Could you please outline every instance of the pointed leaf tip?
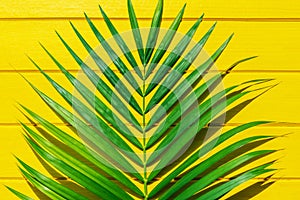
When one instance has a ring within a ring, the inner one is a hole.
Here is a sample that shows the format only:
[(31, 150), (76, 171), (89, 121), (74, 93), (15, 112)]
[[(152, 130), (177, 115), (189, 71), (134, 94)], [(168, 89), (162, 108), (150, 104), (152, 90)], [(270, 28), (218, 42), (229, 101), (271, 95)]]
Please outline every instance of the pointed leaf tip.
[(101, 5), (98, 5), (100, 10), (102, 14), (103, 15), (107, 16)]

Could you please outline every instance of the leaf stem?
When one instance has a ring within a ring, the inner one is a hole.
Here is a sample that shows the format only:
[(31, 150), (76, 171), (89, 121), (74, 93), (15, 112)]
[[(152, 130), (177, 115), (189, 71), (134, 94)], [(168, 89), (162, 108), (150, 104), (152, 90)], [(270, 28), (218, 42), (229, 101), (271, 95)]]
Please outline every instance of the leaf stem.
[(145, 98), (146, 89), (145, 85), (146, 71), (146, 67), (144, 63), (143, 66), (143, 94), (142, 98), (143, 98), (142, 104), (143, 114), (143, 149), (143, 166), (144, 190), (144, 200), (147, 200), (148, 198), (148, 187), (147, 170), (147, 164), (146, 147), (146, 128), (145, 130), (146, 124), (145, 113), (146, 109)]

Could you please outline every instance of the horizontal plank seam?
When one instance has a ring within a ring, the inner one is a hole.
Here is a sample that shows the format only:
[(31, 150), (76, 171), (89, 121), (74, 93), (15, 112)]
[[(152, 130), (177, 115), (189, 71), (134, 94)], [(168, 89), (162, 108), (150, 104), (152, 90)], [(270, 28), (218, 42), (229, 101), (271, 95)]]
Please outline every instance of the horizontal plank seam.
[[(278, 69), (280, 70), (234, 70), (229, 73), (300, 73), (300, 70), (282, 70)], [(20, 70), (14, 70), (6, 69), (8, 70), (3, 69), (1, 71), (0, 69), (0, 73), (40, 73), (40, 71), (38, 70), (32, 70), (28, 69)], [(44, 72), (49, 73), (61, 73), (61, 71), (59, 70), (49, 70), (45, 69)], [(80, 70), (74, 69), (69, 69), (68, 71), (72, 73), (76, 73), (81, 72)], [(219, 72), (225, 72), (225, 70), (219, 70)], [(114, 72), (118, 72), (118, 70), (113, 70)], [(190, 72), (193, 70), (189, 70), (185, 72)], [(94, 70), (94, 71), (98, 72), (96, 71), (101, 72), (98, 70)], [(215, 69), (214, 71), (210, 71), (213, 72), (217, 72)]]
[[(295, 181), (300, 181), (300, 177), (273, 177), (269, 178), (259, 177), (258, 178), (254, 178), (251, 180), (262, 181), (268, 180), (285, 181), (292, 181), (297, 180)], [(24, 178), (20, 177), (0, 177), (0, 181), (27, 181)], [(55, 180), (64, 181), (72, 181), (72, 180), (65, 177), (56, 177)], [(226, 181), (231, 180), (231, 178), (221, 178), (216, 181)], [(195, 178), (194, 181), (201, 179), (199, 178)], [(116, 180), (115, 179), (109, 178), (108, 176), (108, 179), (112, 180)], [(154, 181), (157, 181), (161, 179), (158, 179)], [(176, 182), (179, 179), (175, 179)]]
[[(260, 127), (300, 127), (300, 123), (294, 123), (278, 122), (274, 122), (276, 123), (272, 123), (259, 126)], [(238, 126), (243, 124), (245, 123), (228, 123), (226, 124), (210, 124), (210, 127), (233, 127)], [(1, 123), (0, 121), (0, 126), (8, 126), (6, 127), (13, 126), (20, 126), (20, 124), (18, 123)], [(53, 125), (60, 126), (71, 126), (70, 124), (64, 123), (53, 123)], [(40, 124), (38, 123), (34, 124), (28, 123), (23, 123), (29, 126), (31, 125), (34, 126), (40, 126)]]
[[(211, 17), (207, 17), (209, 18), (204, 18), (204, 21), (235, 21), (240, 22), (238, 21), (249, 22), (300, 22), (300, 18), (250, 18), (231, 18)], [(85, 18), (83, 17), (0, 17), (0, 21), (4, 21), (27, 20), (85, 20)], [(124, 20), (128, 21), (130, 19), (126, 17), (110, 17), (110, 19), (115, 20)], [(196, 17), (186, 17), (188, 18), (183, 18), (183, 21), (193, 21), (199, 19)], [(145, 18), (138, 18), (138, 20), (142, 20), (149, 21), (153, 18), (147, 17), (143, 17)], [(91, 19), (98, 20), (103, 20), (103, 18), (99, 17), (90, 17)], [(175, 18), (169, 17), (164, 17), (163, 19), (167, 21), (172, 20)]]

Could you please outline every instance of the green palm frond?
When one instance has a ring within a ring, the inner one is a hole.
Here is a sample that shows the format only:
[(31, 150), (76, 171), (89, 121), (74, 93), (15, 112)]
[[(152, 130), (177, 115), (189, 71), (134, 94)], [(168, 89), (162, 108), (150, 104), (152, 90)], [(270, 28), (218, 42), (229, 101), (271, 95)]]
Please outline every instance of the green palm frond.
[[(236, 84), (227, 88), (222, 88), (222, 80), (237, 65), (255, 57), (245, 58), (235, 63), (223, 72), (214, 73), (212, 69), (234, 35), (230, 35), (211, 56), (207, 56), (202, 64), (197, 61), (217, 24), (211, 26), (199, 41), (193, 43), (193, 38), (203, 19), (203, 14), (179, 40), (175, 39), (184, 14), (185, 4), (166, 31), (161, 28), (163, 12), (163, 0), (159, 0), (149, 29), (141, 31), (131, 0), (128, 0), (128, 11), (133, 41), (129, 41), (118, 31), (102, 8), (98, 7), (117, 47), (113, 46), (100, 32), (92, 20), (84, 14), (91, 31), (99, 42), (103, 52), (100, 53), (90, 45), (73, 23), (70, 24), (76, 36), (97, 68), (93, 68), (77, 54), (62, 36), (57, 32), (58, 37), (67, 51), (81, 68), (80, 72), (86, 79), (84, 80), (69, 71), (46, 47), (41, 44), (42, 48), (74, 88), (73, 92), (68, 90), (44, 71), (33, 59), (28, 58), (70, 107), (66, 107), (39, 89), (25, 78), (28, 83), (46, 104), (66, 123), (72, 127), (69, 131), (65, 131), (25, 106), (20, 105), (29, 119), (38, 124), (38, 128), (33, 128), (21, 122), (25, 139), (34, 152), (51, 167), (86, 191), (101, 199), (213, 199), (220, 198), (241, 184), (260, 175), (274, 171), (270, 167), (274, 161), (249, 168), (243, 172), (242, 167), (250, 162), (275, 152), (275, 150), (260, 150), (241, 153), (234, 153), (245, 146), (260, 141), (268, 141), (275, 137), (268, 135), (262, 135), (247, 137), (236, 141), (231, 138), (252, 127), (269, 123), (268, 121), (255, 121), (240, 125), (218, 135), (216, 130), (206, 138), (204, 132), (214, 126), (209, 124), (219, 123), (218, 119), (223, 119), (219, 125), (226, 123), (224, 116), (230, 107), (247, 95), (266, 88), (258, 86), (272, 79), (258, 79)], [(91, 198), (50, 177), (44, 175), (17, 157), (20, 170), (24, 177), (31, 185), (51, 199), (89, 199)], [(241, 173), (220, 184), (214, 185), (218, 180), (237, 171)], [(6, 187), (14, 194), (21, 199), (27, 200), (31, 198), (11, 188)], [(62, 146), (52, 142), (47, 135), (56, 139)], [(110, 61), (103, 59), (102, 53), (108, 54)], [(230, 154), (236, 155), (226, 161), (222, 162)], [(134, 42), (135, 50), (130, 46), (127, 42)], [(203, 139), (196, 139), (202, 135)], [(115, 71), (111, 66), (115, 66)], [(87, 79), (90, 84), (86, 84)]]

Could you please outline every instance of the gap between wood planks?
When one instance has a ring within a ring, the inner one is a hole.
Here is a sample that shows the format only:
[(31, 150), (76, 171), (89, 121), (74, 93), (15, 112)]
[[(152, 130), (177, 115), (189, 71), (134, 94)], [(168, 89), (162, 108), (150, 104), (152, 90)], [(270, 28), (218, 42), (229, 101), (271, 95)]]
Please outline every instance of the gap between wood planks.
[[(300, 18), (231, 18), (207, 17), (209, 18), (204, 18), (203, 21), (232, 21), (255, 22), (300, 22)], [(83, 17), (10, 17), (6, 18), (4, 17), (0, 17), (0, 21), (5, 21), (26, 20), (85, 20), (85, 18)], [(124, 20), (128, 21), (130, 19), (126, 17), (110, 17), (111, 20)], [(183, 21), (194, 21), (198, 19), (199, 18), (188, 17), (187, 18), (183, 18)], [(153, 18), (147, 17), (143, 18), (136, 18), (139, 20), (144, 20), (148, 21), (152, 19)], [(99, 17), (90, 17), (90, 19), (99, 20), (103, 20), (103, 18)], [(173, 20), (175, 18), (170, 17), (166, 17), (162, 19), (169, 21), (169, 20)]]
[[(300, 177), (271, 177), (267, 178), (261, 177), (257, 177), (259, 178), (253, 178), (252, 181), (268, 181), (266, 180), (275, 181), (300, 181)], [(22, 177), (0, 177), (0, 181), (25, 181), (27, 180)], [(62, 181), (73, 181), (69, 178), (65, 177), (54, 177), (55, 180)], [(219, 179), (215, 181), (228, 181), (234, 178), (219, 178)], [(200, 179), (201, 178), (196, 178), (192, 180), (195, 181), (196, 181)], [(105, 177), (108, 178), (110, 180), (116, 180), (110, 177)], [(176, 181), (180, 179), (181, 178), (177, 178), (173, 180)], [(156, 179), (153, 180), (156, 181), (161, 180), (158, 178)]]
[[(300, 73), (300, 70), (233, 70), (229, 72), (232, 73)], [(38, 70), (25, 69), (19, 70), (3, 69), (1, 70), (0, 68), (0, 73), (42, 73)], [(49, 73), (60, 73), (62, 72), (58, 69), (49, 70), (45, 69), (44, 72)], [(77, 73), (81, 71), (82, 70), (74, 69), (69, 69), (68, 72), (73, 73)], [(218, 72), (225, 72), (225, 70), (218, 70)], [(96, 73), (97, 71), (101, 72), (100, 70), (94, 70)], [(117, 70), (112, 70), (115, 72), (120, 72)], [(211, 70), (210, 72), (216, 72), (215, 70)], [(185, 72), (189, 72), (192, 70), (189, 70)], [(130, 71), (132, 71), (131, 69)]]
[[(271, 124), (260, 125), (259, 127), (300, 127), (300, 123), (281, 122), (280, 122), (269, 123)], [(227, 123), (225, 124), (211, 124), (208, 126), (217, 127), (221, 127), (219, 126), (226, 127), (235, 127), (246, 123)], [(6, 123), (1, 123), (0, 121), (0, 126), (20, 126), (20, 124), (16, 122)], [(52, 123), (53, 125), (60, 126), (71, 126), (70, 124), (64, 123)], [(32, 126), (40, 126), (40, 124), (38, 123), (33, 124), (31, 123), (24, 123), (25, 125)], [(126, 124), (129, 125), (131, 124)]]

